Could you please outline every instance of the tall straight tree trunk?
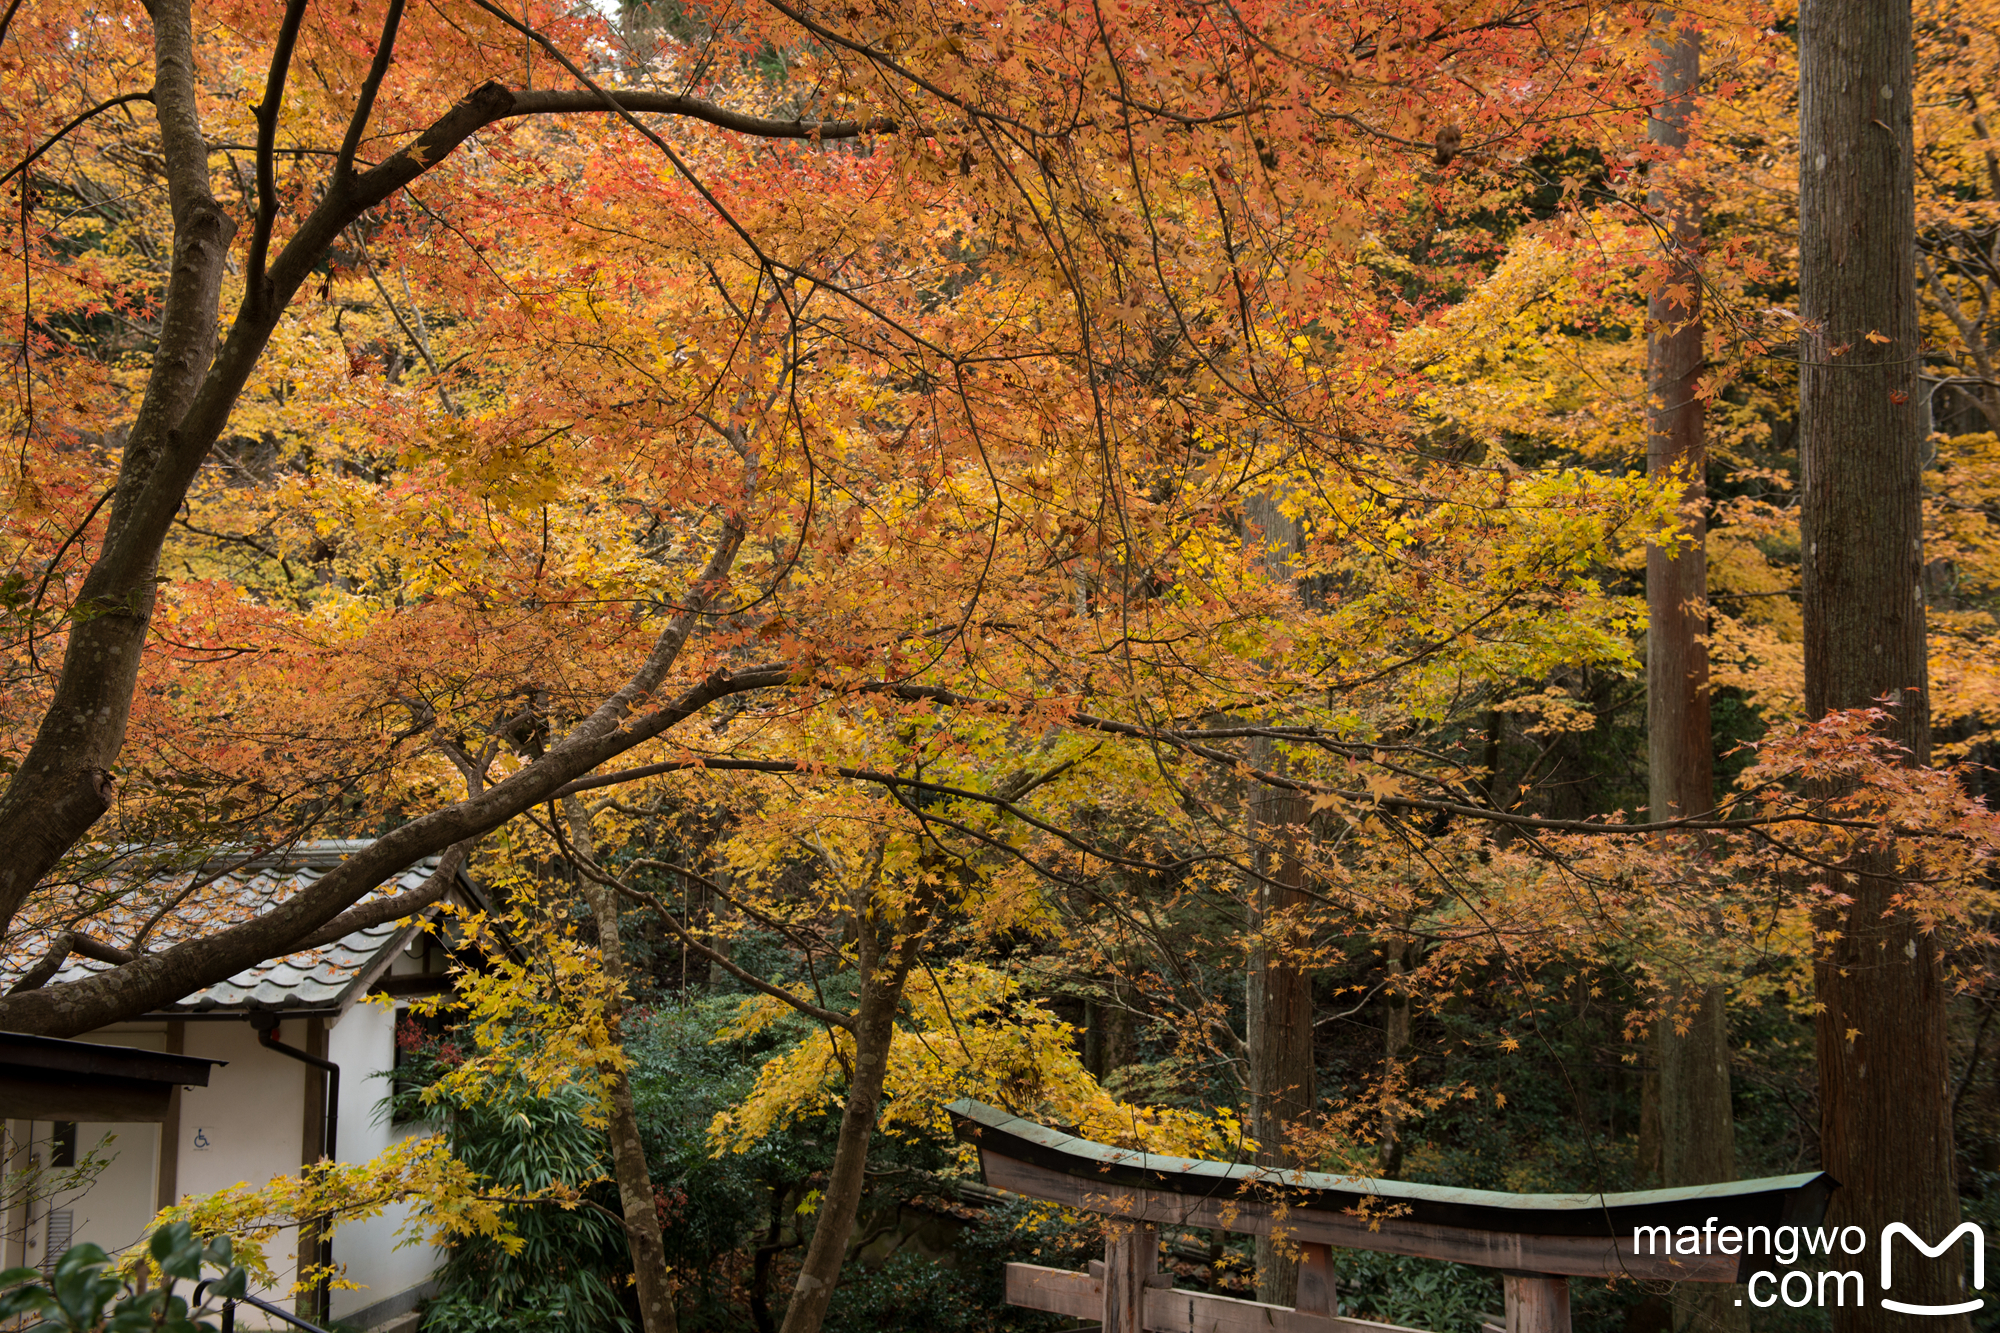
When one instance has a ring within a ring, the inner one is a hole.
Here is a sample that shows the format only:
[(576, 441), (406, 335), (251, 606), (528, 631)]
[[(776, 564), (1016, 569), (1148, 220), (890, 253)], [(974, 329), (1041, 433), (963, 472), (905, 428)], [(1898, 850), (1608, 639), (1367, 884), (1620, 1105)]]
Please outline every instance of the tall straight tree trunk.
[[(1304, 1123), (1314, 1108), (1313, 1018), (1309, 975), (1297, 960), (1297, 951), (1308, 945), (1295, 924), (1307, 901), (1296, 840), (1304, 836), (1308, 809), (1304, 799), (1290, 792), (1261, 791), (1252, 797), (1252, 834), (1262, 848), (1254, 857), (1263, 878), (1252, 884), (1252, 928), (1264, 941), (1251, 951), (1247, 1023), (1251, 1080), (1251, 1136), (1259, 1142), (1258, 1163), (1273, 1166), (1295, 1166), (1297, 1158), (1285, 1140), (1290, 1126)], [(1280, 1305), (1294, 1305), (1298, 1278), (1298, 1251), (1261, 1234), (1256, 1240), (1257, 1300)], [(1268, 768), (1275, 759), (1254, 752), (1271, 747), (1260, 741), (1253, 746), (1253, 764)]]
[[(1667, 261), (1648, 310), (1649, 474), (1656, 478), (1684, 477), (1682, 545), (1647, 550), (1649, 813), (1655, 819), (1706, 815), (1714, 809), (1705, 543), (1705, 404), (1699, 393), (1704, 337), (1700, 259), (1702, 206), (1696, 194), (1669, 186), (1652, 191), (1651, 205), (1666, 223)], [(1674, 997), (1674, 1011), (1659, 1022), (1654, 1042), (1661, 1184), (1669, 1187), (1706, 1184), (1735, 1178), (1735, 1165), (1725, 993), (1720, 985), (1704, 985)], [(1648, 126), (1651, 142), (1676, 154), (1688, 145), (1688, 121), (1700, 75), (1700, 37), (1693, 25), (1663, 11), (1653, 74), (1661, 101)], [(1677, 1328), (1747, 1327), (1735, 1288), (1700, 1284), (1680, 1292), (1675, 1303)], [(1706, 852), (1697, 837), (1669, 839), (1666, 854), (1691, 859), (1697, 877)]]
[[(1308, 943), (1294, 924), (1307, 907), (1301, 851), (1310, 811), (1308, 801), (1296, 793), (1253, 788), (1245, 815), (1253, 863), (1261, 877), (1249, 884), (1250, 926), (1261, 942), (1250, 953), (1246, 993), (1246, 1026), (1250, 1073), (1250, 1135), (1259, 1142), (1258, 1163), (1274, 1167), (1296, 1164), (1286, 1142), (1288, 1127), (1305, 1121), (1314, 1108), (1313, 1018), (1310, 977), (1297, 958)], [(1275, 583), (1295, 583), (1291, 561), (1300, 546), (1297, 524), (1282, 512), (1277, 495), (1259, 495), (1246, 503), (1246, 539)], [(1257, 1300), (1287, 1306), (1295, 1304), (1298, 1279), (1298, 1250), (1260, 1235), (1255, 1242)], [(1282, 770), (1283, 759), (1273, 742), (1260, 738), (1250, 742), (1251, 765), (1270, 771)]]
[(782, 1325), (782, 1333), (819, 1333), (843, 1263), (865, 1186), (865, 1169), (886, 1075), (897, 1014), (921, 937), (915, 928), (898, 938), (892, 926), (863, 909), (856, 919), (860, 984), (859, 1004), (854, 1023), (855, 1054), (845, 1097), (834, 1162), (820, 1201), (818, 1221)]
[[(677, 1333), (677, 1319), (667, 1274), (663, 1240), (653, 1186), (637, 1122), (628, 1073), (622, 1066), (607, 1064), (599, 1071), (609, 1084), (610, 1108), (607, 1125), (624, 1226), (633, 1265), (643, 1333)], [(598, 935), (601, 962), (612, 994), (606, 1003), (607, 1038), (622, 1050), (622, 1005), (616, 996), (625, 976), (617, 897), (614, 889), (583, 877), (582, 883)], [(577, 850), (594, 861), (595, 854), (589, 816), (580, 797), (573, 795), (564, 798), (564, 815)]]
[[(1891, 698), (1897, 703), (1884, 730), (1925, 763), (1929, 741), (1921, 507), (1922, 440), (1918, 414), (1920, 349), (1914, 252), (1913, 35), (1909, 0), (1804, 0), (1800, 14), (1801, 447), (1805, 701), (1809, 717)], [(1934, 938), (1896, 906), (1893, 851), (1857, 857), (1830, 879), (1847, 904), (1828, 908), (1818, 923), (1826, 941), (1815, 964), (1822, 1166), (1840, 1182), (1827, 1222), (1857, 1226), (1880, 1244), (1887, 1224), (1901, 1222), (1935, 1244), (1958, 1223), (1946, 1037), (1947, 986)], [(1932, 1261), (1905, 1244), (1895, 1246), (1892, 1299), (1914, 1305), (1949, 1305), (1963, 1300), (1962, 1252)], [(1910, 1320), (1871, 1302), (1832, 1310), (1835, 1333), (1908, 1328)], [(1927, 1329), (1964, 1330), (1968, 1323), (1960, 1316), (1925, 1321)]]

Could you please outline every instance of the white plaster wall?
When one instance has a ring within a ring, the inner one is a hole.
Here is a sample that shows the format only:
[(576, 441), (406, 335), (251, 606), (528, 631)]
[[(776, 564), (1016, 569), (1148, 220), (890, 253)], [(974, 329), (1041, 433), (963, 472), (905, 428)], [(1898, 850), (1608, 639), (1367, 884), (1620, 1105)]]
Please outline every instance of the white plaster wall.
[[(157, 1182), (156, 1155), (159, 1127), (150, 1123), (78, 1123), (76, 1145), (79, 1162), (94, 1147), (107, 1164), (88, 1188), (35, 1201), (25, 1223), (9, 1216), (9, 1227), (19, 1232), (17, 1254), (22, 1263), (39, 1268), (50, 1260), (46, 1245), (50, 1212), (69, 1211), (72, 1222), (69, 1244), (95, 1243), (114, 1256), (143, 1238), (151, 1216)], [(54, 1125), (51, 1121), (15, 1122), (36, 1161), (49, 1162)]]
[[(212, 1069), (208, 1087), (183, 1089), (179, 1133), (177, 1196), (215, 1192), (240, 1183), (259, 1188), (275, 1176), (296, 1174), (301, 1166), (305, 1124), (304, 1099), (308, 1066), (262, 1047), (247, 1020), (187, 1021), (184, 1030), (185, 1054), (229, 1061)], [(295, 1301), (289, 1292), (296, 1275), (297, 1232), (288, 1229), (267, 1242), (266, 1259), (276, 1279), (272, 1288), (252, 1287), (252, 1294), (290, 1309)], [(305, 1022), (296, 1018), (281, 1026), (278, 1039), (294, 1045), (304, 1042)], [(238, 1309), (238, 1328), (260, 1328), (268, 1317), (253, 1309)]]
[[(73, 1217), (72, 1243), (93, 1242), (114, 1256), (142, 1241), (156, 1209), (158, 1180), (157, 1169), (160, 1125), (149, 1123), (78, 1122), (76, 1148), (79, 1161), (93, 1149), (109, 1163), (85, 1192), (50, 1201), (39, 1212), (45, 1215), (48, 1207), (69, 1209)], [(164, 1024), (126, 1024), (82, 1036), (81, 1041), (156, 1051), (167, 1049)], [(46, 1162), (53, 1125), (39, 1121), (35, 1127), (39, 1153)], [(45, 1226), (33, 1226), (29, 1239), (39, 1243)]]
[[(94, 1149), (109, 1162), (85, 1193), (69, 1201), (55, 1201), (55, 1206), (71, 1209), (73, 1222), (72, 1243), (94, 1242), (114, 1257), (144, 1240), (155, 1209), (158, 1180), (156, 1164), (160, 1125), (149, 1123), (77, 1123), (77, 1159)], [(38, 1124), (37, 1128), (46, 1135), (48, 1127)]]
[[(331, 1027), (327, 1057), (342, 1066), (338, 1155), (343, 1162), (365, 1162), (398, 1140), (428, 1131), (429, 1126), (408, 1124), (391, 1127), (386, 1110), (378, 1110), (378, 1104), (390, 1091), (389, 1079), (372, 1076), (393, 1067), (396, 1011), (384, 1003), (358, 1002)], [(421, 1243), (398, 1248), (399, 1232), (413, 1211), (411, 1204), (395, 1204), (378, 1217), (340, 1226), (333, 1237), (334, 1259), (358, 1289), (333, 1291), (332, 1312), (337, 1319), (428, 1281), (441, 1258), (436, 1248)]]

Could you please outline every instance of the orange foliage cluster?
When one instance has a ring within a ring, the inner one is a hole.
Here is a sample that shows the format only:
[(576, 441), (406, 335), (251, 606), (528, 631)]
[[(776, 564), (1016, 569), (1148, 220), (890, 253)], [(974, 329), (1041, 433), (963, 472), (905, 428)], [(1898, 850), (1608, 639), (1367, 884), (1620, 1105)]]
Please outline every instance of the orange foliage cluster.
[[(1741, 976), (1752, 953), (1810, 954), (1811, 866), (1892, 828), (1923, 920), (1974, 931), (1998, 831), (1948, 774), (1901, 769), (1853, 716), (1768, 741), (1739, 801), (1697, 831), (1538, 820), (1484, 789), (1466, 724), (1495, 711), (1577, 726), (1558, 668), (1633, 669), (1643, 614), (1620, 570), (1675, 525), (1675, 492), (1635, 476), (1643, 296), (1657, 281), (1645, 185), (1665, 171), (1717, 192), (1716, 306), (1736, 331), (1712, 385), (1733, 461), (1774, 479), (1717, 524), (1718, 650), (1770, 719), (1794, 707), (1786, 504), (1768, 437), (1784, 321), (1763, 288), (1784, 272), (1786, 51), (1764, 15), (1712, 26), (1728, 84), (1699, 156), (1664, 164), (1643, 143), (1652, 11), (1574, 3), (1080, 0), (719, 4), (642, 31), (569, 4), (391, 8), (394, 52), (367, 117), (354, 115), (383, 43), (385, 7), (235, 2), (196, 7), (194, 62), (211, 189), (238, 223), (223, 308), (255, 308), (257, 210), (282, 249), (336, 192), (338, 164), (412, 163), (413, 181), (330, 236), (245, 384), (167, 539), (112, 811), (93, 839), (200, 847), (383, 832), (512, 788), (687, 623), (697, 627), (596, 774), (633, 774), (596, 813), (737, 820), (734, 868), (770, 913), (824, 919), (824, 903), (783, 906), (800, 846), (843, 864), (928, 835), (982, 860), (984, 888), (959, 906), (994, 931), (1056, 927), (1046, 886), (1098, 885), (1125, 913), (1073, 943), (1112, 952), (1236, 895), (1259, 851), (1240, 814), (1247, 783), (1294, 789), (1312, 805), (1314, 906), (1239, 943), (1313, 955), (1313, 939), (1402, 933), (1428, 946), (1422, 987), (1447, 995), (1498, 954), (1532, 994), (1549, 959), (1606, 959), (1649, 975)], [(70, 627), (115, 611), (79, 600), (115, 488), (136, 484), (127, 430), (155, 378), (175, 232), (153, 109), (152, 32), (143, 15), (27, 2), (0, 45), (0, 137), (15, 173), (0, 330), (11, 344), (6, 576), (0, 588), (0, 752), (12, 766), (44, 724)], [(1971, 744), (1993, 725), (1989, 436), (1951, 443), (1933, 521), (1969, 605), (1946, 616), (1938, 676)], [(1993, 154), (1981, 109), (1929, 127), (1935, 235), (1988, 216), (1947, 187)], [(482, 818), (496, 875), (553, 851), (525, 815), (539, 799)], [(83, 844), (39, 892), (38, 921), (93, 908)], [(510, 109), (438, 156), (420, 136), (481, 97)], [(1161, 973), (1195, 1043), (1216, 1032), (1213, 993)], [(301, 12), (280, 111), (260, 122), (266, 68)], [(1963, 322), (1978, 293), (1938, 281), (1939, 329)], [(1834, 772), (1866, 780), (1837, 802), (1814, 795)], [(715, 681), (686, 717), (658, 710)]]

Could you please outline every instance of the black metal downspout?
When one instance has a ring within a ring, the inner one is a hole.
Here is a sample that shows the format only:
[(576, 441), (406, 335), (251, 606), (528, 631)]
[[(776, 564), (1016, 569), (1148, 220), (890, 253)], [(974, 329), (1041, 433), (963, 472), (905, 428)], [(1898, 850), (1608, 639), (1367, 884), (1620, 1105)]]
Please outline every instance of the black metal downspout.
[[(258, 1031), (260, 1044), (278, 1053), (318, 1068), (326, 1073), (327, 1077), (322, 1123), (322, 1161), (337, 1161), (338, 1110), (341, 1072), (339, 1064), (277, 1041), (278, 1015), (259, 1010), (251, 1015), (252, 1027)], [(315, 1310), (321, 1319), (330, 1319), (330, 1274), (332, 1266), (331, 1228), (327, 1228), (318, 1240), (319, 1263), (326, 1272), (315, 1286)]]

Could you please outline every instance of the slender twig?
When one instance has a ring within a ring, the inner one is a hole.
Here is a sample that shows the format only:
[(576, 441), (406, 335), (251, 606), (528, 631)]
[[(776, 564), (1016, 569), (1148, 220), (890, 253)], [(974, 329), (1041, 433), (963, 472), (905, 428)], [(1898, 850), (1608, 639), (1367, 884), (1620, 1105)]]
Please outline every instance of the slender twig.
[[(34, 386), (31, 335), (34, 323), (32, 285), (32, 248), (30, 216), (32, 176), (25, 176), (19, 188), (23, 275), (22, 327), (20, 353), (24, 396), (22, 433), (18, 456), (19, 476), (25, 481), (28, 471), (28, 453), (35, 427)], [(32, 659), (33, 627), (29, 621), (29, 641)]]
[(25, 618), (28, 626), (28, 644), (31, 660), (37, 671), (41, 668), (35, 652), (33, 623), (41, 600), (55, 571), (68, 547), (82, 535), (104, 504), (108, 502), (116, 490), (115, 484), (96, 501), (78, 526), (69, 533), (61, 543), (45, 568), (27, 609)]
[(457, 411), (446, 389), (437, 363), (425, 337), (406, 320), (381, 280), (379, 273), (365, 242), (356, 237), (357, 249), (363, 260), (373, 284), (398, 325), (416, 347), (430, 373), (441, 404), (449, 415), (456, 416)]
[(815, 945), (796, 932), (789, 924), (758, 910), (722, 888), (711, 879), (677, 864), (650, 858), (640, 858), (629, 863), (631, 869), (653, 868), (671, 871), (701, 885), (720, 898), (730, 903), (793, 942), (803, 954), (810, 955), (824, 947)]
[(207, 875), (194, 874), (187, 886), (177, 893), (173, 894), (153, 912), (134, 935), (129, 949), (135, 955), (144, 952), (146, 943), (159, 923), (189, 897), (271, 852), (272, 846), (253, 847), (246, 855), (232, 863), (226, 864)]
[(998, 795), (868, 769), (795, 760), (752, 760), (704, 756), (649, 765), (598, 777), (578, 779), (561, 789), (560, 796), (647, 777), (705, 768), (726, 771), (742, 771), (809, 776), (821, 773), (879, 785), (891, 789), (908, 788), (977, 802), (992, 806), (1094, 857), (1130, 868), (1169, 873), (1185, 869), (1191, 861), (1161, 863), (1123, 857), (1083, 841), (1065, 830), (1024, 811), (1016, 803)]
[[(582, 874), (655, 911), (664, 925), (683, 942), (713, 963), (721, 966), (740, 982), (781, 1001), (824, 1024), (854, 1031), (854, 1021), (851, 1017), (811, 1003), (743, 969), (724, 955), (702, 943), (674, 919), (672, 911), (652, 893), (637, 889), (577, 851), (562, 832), (559, 820), (552, 819), (544, 828), (553, 836), (562, 852)], [(557, 796), (569, 794), (566, 789)]]
[(153, 102), (154, 93), (150, 89), (146, 92), (125, 94), (108, 99), (79, 114), (52, 135), (0, 178), (0, 184), (4, 184), (26, 170), (67, 135), (102, 112), (133, 102)]

